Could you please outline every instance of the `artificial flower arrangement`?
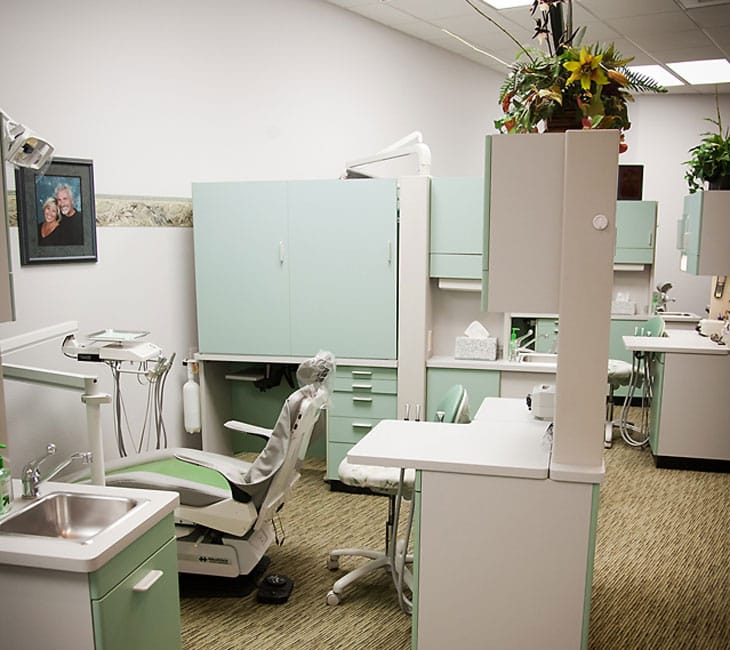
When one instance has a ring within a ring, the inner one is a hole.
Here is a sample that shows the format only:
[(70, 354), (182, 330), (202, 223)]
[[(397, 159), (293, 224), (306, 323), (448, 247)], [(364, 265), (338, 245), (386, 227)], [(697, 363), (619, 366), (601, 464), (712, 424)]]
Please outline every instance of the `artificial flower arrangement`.
[(479, 13), (498, 27), (518, 45), (520, 51), (500, 89), (499, 98), (504, 115), (495, 122), (495, 127), (502, 133), (530, 133), (551, 130), (550, 123), (558, 117), (562, 123), (558, 130), (588, 128), (618, 129), (622, 132), (620, 150), (625, 151), (627, 147), (623, 140), (623, 131), (630, 128), (627, 106), (633, 99), (632, 92), (667, 92), (664, 88), (649, 77), (635, 73), (626, 67), (634, 58), (623, 58), (612, 44), (581, 45), (586, 27), (574, 30), (572, 22), (572, 0), (535, 0), (530, 10), (536, 21), (535, 38), (548, 49), (525, 47), (470, 0), (465, 0)]

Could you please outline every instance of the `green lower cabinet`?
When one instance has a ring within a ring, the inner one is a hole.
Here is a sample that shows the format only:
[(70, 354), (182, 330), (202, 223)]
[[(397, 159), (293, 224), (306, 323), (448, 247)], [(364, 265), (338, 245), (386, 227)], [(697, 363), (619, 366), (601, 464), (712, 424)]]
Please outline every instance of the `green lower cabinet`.
[(181, 648), (177, 560), (173, 521), (170, 515), (98, 571), (89, 575), (95, 650), (161, 650), (173, 650)]
[(326, 480), (339, 480), (338, 467), (350, 449), (382, 419), (395, 419), (397, 411), (397, 369), (362, 366), (337, 366), (333, 384), (334, 388), (327, 421), (327, 461)]
[(652, 374), (653, 378), (652, 393), (652, 400), (650, 413), (649, 430), (649, 441), (651, 450), (655, 455), (659, 455), (659, 433), (661, 421), (661, 414), (665, 361), (665, 354), (655, 354), (652, 360)]
[(450, 368), (428, 368), (427, 373), (427, 402), (426, 415), (428, 420), (436, 421), (436, 406), (442, 398), (453, 385), (460, 384), (464, 386), (467, 393), (470, 412), (472, 417), (485, 397), (498, 397), (500, 393), (500, 372), (495, 370), (466, 369)]

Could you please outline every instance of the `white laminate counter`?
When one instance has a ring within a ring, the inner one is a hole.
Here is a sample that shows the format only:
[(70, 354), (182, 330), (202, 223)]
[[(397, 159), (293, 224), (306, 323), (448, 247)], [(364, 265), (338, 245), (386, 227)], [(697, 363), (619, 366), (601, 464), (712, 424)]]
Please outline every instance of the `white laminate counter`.
[(485, 360), (457, 359), (453, 357), (443, 356), (433, 356), (427, 360), (426, 364), (427, 368), (442, 368), (476, 370), (495, 370), (503, 372), (543, 373), (556, 374), (557, 364), (553, 363), (520, 362), (501, 359), (491, 361)]
[[(164, 491), (132, 489), (89, 485), (46, 482), (41, 485), (41, 497), (54, 492), (78, 493), (133, 498), (139, 503), (121, 519), (86, 542), (0, 532), (0, 564), (89, 573), (97, 570), (174, 510), (180, 500), (177, 493)], [(13, 487), (16, 497), (12, 503), (11, 512), (0, 517), (1, 522), (34, 502), (17, 496), (21, 493), (21, 481), (13, 480)]]
[(727, 346), (720, 345), (692, 330), (684, 330), (666, 329), (666, 336), (658, 337), (624, 336), (623, 341), (626, 348), (631, 351), (644, 351), (662, 353), (676, 353), (699, 354), (726, 355), (729, 351)]
[(490, 421), (478, 420), (468, 424), (456, 424), (394, 420), (382, 420), (348, 452), (348, 460), (353, 463), (409, 468), (453, 473), (543, 479), (548, 477), (551, 450), (551, 443), (545, 436), (548, 423), (532, 419), (528, 421)]

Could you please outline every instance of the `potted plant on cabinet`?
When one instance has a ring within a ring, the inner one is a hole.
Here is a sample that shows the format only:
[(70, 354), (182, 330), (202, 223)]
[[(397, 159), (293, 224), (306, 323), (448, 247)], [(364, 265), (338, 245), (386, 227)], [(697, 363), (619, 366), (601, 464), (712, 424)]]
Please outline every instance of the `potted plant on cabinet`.
[(715, 189), (730, 190), (730, 128), (723, 131), (718, 96), (716, 92), (715, 98), (717, 119), (704, 118), (717, 126), (717, 133), (704, 132), (699, 144), (689, 150), (692, 158), (684, 163), (689, 166), (685, 174), (690, 194), (707, 187), (711, 190)]
[(495, 122), (495, 127), (502, 133), (530, 133), (554, 130), (608, 128), (622, 131), (621, 151), (626, 149), (622, 132), (630, 128), (627, 106), (633, 99), (632, 92), (667, 92), (664, 88), (649, 77), (635, 73), (626, 67), (633, 59), (621, 56), (612, 44), (580, 45), (586, 28), (574, 29), (572, 22), (572, 0), (535, 0), (531, 8), (536, 24), (534, 36), (547, 50), (525, 47), (470, 0), (465, 0), (472, 8), (498, 27), (518, 45), (519, 53), (500, 89), (499, 98), (504, 115)]

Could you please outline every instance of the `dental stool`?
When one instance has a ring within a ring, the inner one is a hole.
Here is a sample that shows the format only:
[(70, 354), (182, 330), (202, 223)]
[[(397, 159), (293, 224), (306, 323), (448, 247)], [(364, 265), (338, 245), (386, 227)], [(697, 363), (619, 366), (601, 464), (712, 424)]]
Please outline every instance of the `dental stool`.
[(618, 427), (620, 423), (613, 419), (614, 413), (614, 395), (616, 390), (623, 386), (627, 386), (631, 383), (632, 369), (632, 364), (625, 361), (614, 359), (608, 359), (608, 384), (609, 388), (604, 443), (604, 448), (610, 448), (612, 445), (614, 426)]
[[(374, 493), (388, 496), (388, 516), (385, 529), (385, 544), (382, 550), (358, 548), (341, 548), (330, 551), (326, 566), (332, 571), (339, 569), (339, 559), (344, 556), (363, 557), (369, 560), (338, 579), (326, 596), (326, 603), (331, 606), (340, 604), (345, 588), (366, 575), (384, 567), (390, 574), (397, 592), (399, 605), (404, 613), (411, 614), (412, 603), (405, 593), (405, 588), (412, 592), (412, 574), (409, 568), (413, 560), (412, 555), (407, 552), (414, 513), (411, 506), (404, 536), (398, 540), (398, 531), (402, 499), (411, 500), (417, 472), (412, 469), (352, 464), (345, 458), (339, 465), (338, 472), (341, 482), (349, 486), (368, 489)], [(438, 420), (444, 422), (470, 422), (467, 393), (463, 386), (455, 385), (447, 393), (438, 405), (436, 411)]]

